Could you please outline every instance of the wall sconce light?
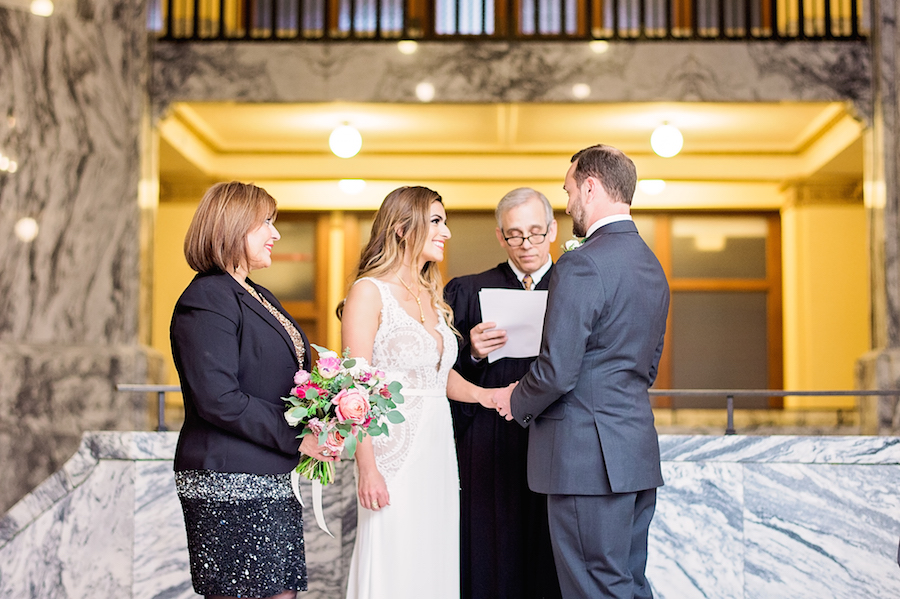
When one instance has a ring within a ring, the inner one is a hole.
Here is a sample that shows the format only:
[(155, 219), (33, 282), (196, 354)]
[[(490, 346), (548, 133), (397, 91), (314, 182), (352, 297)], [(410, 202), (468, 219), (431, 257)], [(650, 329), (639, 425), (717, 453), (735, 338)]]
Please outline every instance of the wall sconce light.
[(27, 243), (33, 241), (36, 237), (39, 230), (39, 226), (35, 219), (30, 217), (24, 217), (17, 221), (14, 226), (15, 236), (21, 241)]
[(360, 151), (362, 144), (362, 137), (358, 130), (348, 124), (344, 124), (334, 129), (330, 135), (329, 140), (329, 146), (332, 152), (337, 156), (343, 158), (350, 158), (356, 155)]
[(683, 146), (683, 135), (677, 128), (664, 122), (664, 123), (655, 129), (652, 134), (650, 140), (651, 147), (655, 153), (661, 157), (668, 158), (677, 155), (681, 150)]

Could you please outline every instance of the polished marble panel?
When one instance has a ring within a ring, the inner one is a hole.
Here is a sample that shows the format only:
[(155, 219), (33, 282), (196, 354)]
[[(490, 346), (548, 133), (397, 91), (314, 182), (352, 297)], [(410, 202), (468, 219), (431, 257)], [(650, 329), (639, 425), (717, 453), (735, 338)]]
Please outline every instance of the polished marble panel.
[[(651, 526), (647, 574), (660, 599), (789, 597), (886, 598), (900, 596), (900, 567), (896, 564), (900, 525), (900, 496), (895, 492), (900, 473), (897, 437), (729, 437), (661, 435), (665, 486), (659, 489), (656, 515)], [(0, 597), (89, 596), (192, 597), (183, 520), (174, 488), (172, 461), (177, 433), (103, 433), (87, 433), (77, 456), (0, 520)], [(310, 584), (306, 597), (336, 598), (344, 594), (355, 529), (355, 483), (352, 461), (339, 464), (337, 483), (326, 487), (323, 506), (334, 540), (317, 529), (309, 506), (304, 513)], [(304, 501), (311, 506), (309, 483), (303, 485)]]

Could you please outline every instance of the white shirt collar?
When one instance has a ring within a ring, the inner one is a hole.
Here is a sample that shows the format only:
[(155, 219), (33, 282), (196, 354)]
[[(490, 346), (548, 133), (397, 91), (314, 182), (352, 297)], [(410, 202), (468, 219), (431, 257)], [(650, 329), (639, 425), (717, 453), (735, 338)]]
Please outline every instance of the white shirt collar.
[[(531, 273), (533, 289), (537, 286), (540, 281), (550, 268), (552, 264), (552, 259), (548, 256), (546, 263), (534, 272)], [(508, 264), (521, 283), (526, 273), (523, 272), (518, 269), (511, 260), (508, 260)]]
[(588, 230), (584, 238), (590, 237), (596, 230), (605, 225), (622, 221), (632, 221), (633, 219), (630, 214), (617, 214), (602, 218), (594, 223)]

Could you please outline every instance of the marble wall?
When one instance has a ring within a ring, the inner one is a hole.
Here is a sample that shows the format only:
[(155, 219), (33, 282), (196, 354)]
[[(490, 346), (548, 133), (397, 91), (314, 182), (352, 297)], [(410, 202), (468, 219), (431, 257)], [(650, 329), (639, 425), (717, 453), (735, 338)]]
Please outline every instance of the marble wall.
[[(900, 596), (900, 565), (896, 562), (900, 535), (900, 496), (895, 491), (900, 472), (900, 437), (727, 437), (662, 435), (660, 441), (666, 485), (660, 489), (656, 514), (651, 529), (647, 574), (659, 599), (730, 598), (892, 599)], [(0, 522), (0, 596), (21, 598), (144, 597), (195, 597), (190, 582), (183, 522), (171, 472), (177, 433), (87, 433), (77, 454), (59, 471), (19, 503)], [(336, 484), (325, 489), (325, 515), (334, 540), (317, 529), (310, 513), (305, 517), (310, 589), (303, 597), (328, 599), (343, 596), (355, 529), (355, 485), (350, 461), (340, 467)]]
[(864, 119), (871, 113), (871, 53), (866, 42), (816, 43), (666, 43), (611, 43), (607, 52), (597, 55), (584, 44), (545, 42), (420, 43), (414, 55), (402, 55), (394, 44), (372, 43), (308, 44), (159, 43), (154, 47), (151, 95), (155, 115), (163, 115), (169, 103), (179, 101), (312, 102), (339, 100), (367, 102), (417, 102), (415, 86), (425, 80), (435, 85), (435, 102), (573, 102), (572, 86), (577, 83), (589, 84), (591, 92), (584, 102), (663, 101), (757, 102), (799, 100), (848, 100)]
[[(0, 172), (0, 461), (11, 475), (0, 488), (0, 513), (57, 469), (77, 450), (83, 430), (149, 428), (149, 411), (143, 399), (115, 392), (116, 382), (162, 382), (162, 358), (141, 344), (140, 280), (142, 213), (138, 199), (142, 118), (146, 121), (149, 48), (143, 0), (81, 0), (58, 3), (51, 19), (34, 16), (25, 10), (0, 7), (0, 152), (16, 160), (16, 172)], [(26, 216), (37, 222), (37, 236), (29, 242), (13, 234), (17, 222)]]
[[(162, 382), (162, 360), (145, 347), (148, 311), (142, 302), (149, 281), (142, 275), (152, 222), (153, 192), (141, 203), (141, 189), (153, 189), (154, 173), (141, 166), (148, 114), (160, 117), (171, 102), (209, 100), (286, 102), (343, 100), (396, 102), (415, 101), (414, 86), (425, 79), (435, 85), (437, 102), (570, 102), (573, 83), (587, 83), (592, 90), (586, 101), (712, 100), (716, 101), (848, 100), (867, 121), (876, 113), (872, 93), (872, 53), (867, 43), (616, 43), (604, 54), (594, 54), (582, 43), (423, 43), (413, 57), (399, 54), (393, 44), (351, 43), (317, 44), (152, 44), (147, 32), (145, 0), (82, 0), (60, 3), (49, 20), (15, 9), (0, 7), (0, 151), (17, 159), (18, 171), (0, 174), (0, 458), (29, 474), (0, 487), (0, 512), (75, 452), (79, 432), (96, 427), (128, 429), (143, 418), (142, 401), (114, 392), (115, 383)], [(896, 99), (890, 90), (898, 70), (887, 58), (898, 47), (894, 31), (887, 28), (878, 58), (887, 108), (880, 152), (897, 159)], [(897, 231), (888, 230), (877, 250), (887, 255), (886, 281), (878, 293), (891, 298), (886, 314), (900, 304), (896, 272), (900, 261)], [(33, 242), (20, 241), (12, 232), (22, 217), (34, 218), (40, 230)], [(897, 214), (897, 182), (888, 178), (888, 206)], [(883, 23), (891, 22), (893, 13), (884, 10)]]

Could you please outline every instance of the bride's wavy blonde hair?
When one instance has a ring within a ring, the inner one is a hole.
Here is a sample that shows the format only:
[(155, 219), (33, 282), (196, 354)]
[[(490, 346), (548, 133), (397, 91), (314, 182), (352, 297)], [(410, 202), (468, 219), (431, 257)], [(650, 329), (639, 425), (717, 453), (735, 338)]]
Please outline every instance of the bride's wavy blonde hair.
[[(442, 203), (442, 197), (431, 189), (420, 186), (403, 186), (389, 193), (376, 213), (368, 243), (362, 251), (355, 280), (365, 277), (379, 278), (392, 272), (402, 265), (404, 255), (408, 250), (413, 262), (421, 254), (427, 242), (431, 224), (431, 204), (436, 201)], [(435, 309), (444, 315), (451, 328), (453, 321), (452, 308), (443, 300), (443, 281), (436, 262), (428, 261), (418, 274), (418, 283), (429, 291)], [(341, 300), (336, 311), (339, 319), (342, 315), (345, 300)]]

